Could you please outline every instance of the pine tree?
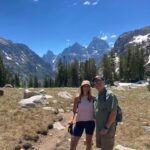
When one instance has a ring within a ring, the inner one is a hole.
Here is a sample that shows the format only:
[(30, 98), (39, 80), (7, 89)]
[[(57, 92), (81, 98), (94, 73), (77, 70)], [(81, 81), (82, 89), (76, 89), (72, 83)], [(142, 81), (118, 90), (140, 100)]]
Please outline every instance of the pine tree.
[(19, 74), (15, 74), (14, 81), (15, 79), (15, 85), (16, 87), (20, 87), (20, 83)]
[(36, 75), (34, 75), (34, 88), (38, 88), (39, 86), (38, 79)]
[(47, 77), (45, 77), (44, 82), (44, 88), (48, 88), (49, 86), (49, 85)]
[(29, 81), (28, 85), (29, 87), (33, 87), (34, 86), (33, 77), (32, 75), (29, 75)]
[(6, 79), (6, 71), (4, 66), (3, 61), (2, 55), (0, 55), (0, 87), (3, 87), (5, 85)]
[(65, 86), (66, 82), (65, 78), (66, 80), (66, 76), (65, 65), (60, 59), (58, 65), (58, 70), (55, 80), (56, 86), (61, 87)]
[(79, 86), (79, 64), (77, 60), (75, 59), (71, 65), (71, 74), (70, 72), (71, 78), (71, 86), (75, 87)]
[(111, 58), (109, 54), (105, 54), (102, 61), (102, 67), (103, 75), (107, 83), (113, 85), (113, 81), (114, 83), (113, 78), (112, 71), (113, 73), (111, 66)]

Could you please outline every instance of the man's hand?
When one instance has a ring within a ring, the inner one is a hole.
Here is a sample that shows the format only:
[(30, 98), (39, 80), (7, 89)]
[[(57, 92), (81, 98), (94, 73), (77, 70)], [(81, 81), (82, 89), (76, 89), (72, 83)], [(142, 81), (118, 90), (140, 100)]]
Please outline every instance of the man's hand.
[(108, 129), (103, 128), (100, 132), (100, 135), (104, 136), (105, 135), (108, 133)]

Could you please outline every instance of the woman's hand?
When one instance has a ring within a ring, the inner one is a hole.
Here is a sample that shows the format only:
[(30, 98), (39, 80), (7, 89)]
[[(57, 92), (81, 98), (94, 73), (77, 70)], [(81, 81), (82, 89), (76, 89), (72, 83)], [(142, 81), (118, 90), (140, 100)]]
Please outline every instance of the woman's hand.
[(108, 129), (103, 128), (100, 132), (100, 135), (104, 136), (105, 135), (108, 133)]
[(73, 124), (73, 120), (70, 120), (68, 123), (69, 125), (72, 124)]

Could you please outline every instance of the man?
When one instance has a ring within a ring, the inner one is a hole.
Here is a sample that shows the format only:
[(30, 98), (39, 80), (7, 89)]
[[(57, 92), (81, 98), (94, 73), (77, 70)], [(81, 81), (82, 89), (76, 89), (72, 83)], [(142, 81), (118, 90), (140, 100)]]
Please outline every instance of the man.
[(116, 96), (110, 91), (105, 88), (105, 81), (103, 77), (97, 76), (93, 79), (93, 80), (96, 90), (97, 88), (98, 94), (94, 103), (94, 107), (96, 123), (96, 144), (97, 148), (101, 148), (103, 150), (113, 150), (115, 140), (116, 124), (117, 105), (118, 103)]

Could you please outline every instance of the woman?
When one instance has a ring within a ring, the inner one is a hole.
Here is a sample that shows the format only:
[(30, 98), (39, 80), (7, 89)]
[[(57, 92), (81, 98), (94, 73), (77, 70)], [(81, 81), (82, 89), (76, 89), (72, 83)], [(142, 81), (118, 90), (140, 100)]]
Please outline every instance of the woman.
[(91, 94), (91, 88), (90, 83), (88, 80), (84, 80), (81, 85), (80, 90), (80, 92), (79, 96), (74, 99), (73, 114), (71, 121), (68, 123), (73, 124), (72, 131), (72, 135), (71, 139), (70, 150), (76, 150), (77, 145), (79, 140), (82, 135), (84, 130), (85, 130), (86, 136), (86, 146), (87, 146), (86, 150), (91, 150), (92, 148), (92, 138), (95, 127), (94, 116), (93, 111), (94, 113), (93, 106), (93, 102), (94, 98)]

